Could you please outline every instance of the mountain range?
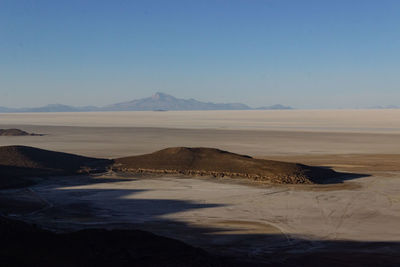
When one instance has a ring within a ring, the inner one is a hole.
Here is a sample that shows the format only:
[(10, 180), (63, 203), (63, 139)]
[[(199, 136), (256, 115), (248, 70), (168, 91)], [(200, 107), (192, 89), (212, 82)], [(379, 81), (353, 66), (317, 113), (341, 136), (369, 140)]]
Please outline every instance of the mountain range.
[(396, 105), (386, 105), (382, 106), (373, 106), (368, 109), (399, 109), (400, 107), (400, 106)]
[(105, 111), (161, 111), (176, 110), (174, 111), (183, 110), (271, 110), (292, 109), (291, 107), (278, 104), (276, 105), (253, 108), (245, 104), (239, 103), (221, 103), (203, 102), (193, 99), (182, 99), (160, 92), (158, 92), (150, 97), (124, 102), (109, 105), (101, 107), (89, 106), (77, 107), (59, 104), (52, 104), (41, 107), (29, 108), (14, 108), (0, 107), (0, 113), (29, 112), (72, 112)]

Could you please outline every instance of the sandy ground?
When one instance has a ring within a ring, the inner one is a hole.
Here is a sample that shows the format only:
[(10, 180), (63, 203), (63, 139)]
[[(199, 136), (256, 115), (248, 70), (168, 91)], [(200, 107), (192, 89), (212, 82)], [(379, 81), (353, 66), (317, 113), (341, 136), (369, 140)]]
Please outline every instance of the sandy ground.
[[(255, 156), (286, 155), (354, 154), (400, 154), (400, 134), (376, 133), (322, 132), (286, 131), (239, 130), (197, 129), (144, 128), (138, 127), (77, 127), (13, 125), (18, 128), (31, 132), (47, 134), (43, 136), (0, 137), (0, 145), (28, 145), (53, 150), (74, 153), (94, 157), (114, 158), (149, 153), (168, 147), (178, 146), (201, 147), (214, 147), (233, 152)], [(7, 128), (13, 126), (0, 124), (0, 128)]]
[[(209, 178), (157, 177), (132, 177), (121, 180), (115, 179), (120, 177), (111, 174), (98, 177), (95, 183), (84, 177), (67, 177), (61, 180), (54, 180), (32, 187), (28, 193), (26, 189), (18, 190), (6, 190), (1, 194), (34, 198), (37, 206), (32, 206), (30, 211), (25, 207), (16, 213), (17, 217), (51, 228), (60, 229), (80, 229), (90, 227), (131, 227), (151, 231), (161, 235), (180, 239), (190, 244), (223, 254), (261, 257), (267, 253), (286, 251), (311, 251), (320, 247), (343, 248), (331, 242), (359, 242), (351, 245), (353, 250), (360, 250), (360, 245), (367, 241), (375, 251), (383, 249), (382, 254), (398, 248), (397, 243), (400, 239), (400, 200), (399, 171), (392, 177), (374, 175), (347, 182), (343, 185), (307, 186), (263, 186), (247, 185), (226, 180), (214, 180)], [(392, 242), (397, 245), (376, 245), (371, 242)]]
[[(162, 177), (158, 178), (75, 186), (58, 187), (53, 190), (39, 186), (33, 189), (37, 193), (51, 202), (65, 204), (65, 198), (73, 202), (89, 202), (98, 213), (107, 215), (107, 211), (118, 214), (116, 221), (138, 223), (165, 219), (192, 225), (228, 227), (223, 232), (231, 230), (228, 226), (239, 226), (233, 233), (240, 229), (242, 233), (284, 233), (288, 235), (311, 237), (319, 239), (348, 239), (360, 241), (400, 241), (399, 219), (400, 215), (400, 190), (397, 177), (371, 177), (359, 179), (360, 188), (347, 190), (319, 190), (315, 187), (290, 188), (286, 187), (264, 187), (260, 188), (230, 183), (217, 183), (204, 179), (183, 179), (172, 177)], [(241, 229), (240, 221), (246, 228), (246, 222), (250, 229)], [(250, 227), (253, 225), (264, 225), (264, 228)], [(110, 218), (111, 222), (116, 218)]]
[(256, 111), (179, 111), (157, 112), (148, 111), (142, 112), (96, 112), (74, 113), (30, 113), (0, 114), (0, 124), (16, 124), (39, 125), (99, 127), (151, 127), (174, 128), (212, 129), (279, 130), (295, 130), (341, 132), (367, 132), (400, 133), (400, 108), (391, 110), (278, 110)]
[[(193, 244), (221, 252), (257, 255), (283, 249), (300, 249), (296, 244), (300, 241), (302, 249), (314, 249), (330, 242), (342, 241), (351, 242), (400, 242), (400, 124), (400, 110), (363, 110), (318, 111), (180, 112), (140, 112), (67, 114), (0, 114), (0, 129), (12, 126), (31, 132), (48, 134), (44, 136), (20, 137), (0, 137), (0, 145), (21, 144), (97, 157), (116, 157), (147, 153), (162, 148), (173, 146), (209, 146), (259, 157), (332, 167), (336, 170), (363, 174), (356, 179), (346, 181), (342, 184), (315, 186), (255, 186), (234, 181), (175, 177), (120, 177), (114, 173), (95, 178), (75, 178), (55, 179), (28, 189), (8, 190), (0, 192), (0, 199), (18, 198), (15, 207), (21, 206), (24, 201), (32, 203), (29, 207), (14, 210), (15, 216), (60, 229), (99, 226), (133, 226), (183, 240)], [(391, 245), (379, 246), (384, 250), (392, 250)]]
[(174, 112), (114, 112), (82, 113), (40, 113), (0, 114), (0, 128), (18, 128), (30, 132), (48, 134), (44, 136), (12, 137), (0, 137), (0, 145), (21, 144), (97, 157), (119, 157), (147, 153), (160, 149), (173, 146), (195, 146), (216, 147), (234, 152), (256, 156), (286, 155), (335, 154), (400, 154), (400, 110), (292, 110), (290, 111), (196, 111)]

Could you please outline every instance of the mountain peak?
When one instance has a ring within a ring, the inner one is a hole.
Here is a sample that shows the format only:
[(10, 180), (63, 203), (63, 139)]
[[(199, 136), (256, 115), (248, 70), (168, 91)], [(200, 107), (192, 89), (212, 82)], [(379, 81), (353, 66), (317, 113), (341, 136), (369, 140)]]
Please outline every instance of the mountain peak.
[(173, 96), (160, 92), (155, 92), (157, 93), (153, 94), (151, 98), (155, 100), (157, 100), (169, 98), (174, 98)]
[[(58, 104), (49, 105), (37, 108), (29, 108), (13, 109), (0, 107), (0, 112), (65, 112), (88, 111), (143, 111), (176, 110), (249, 110), (254, 109), (242, 103), (222, 103), (204, 102), (191, 98), (189, 99), (177, 98), (171, 95), (161, 92), (155, 92), (152, 96), (125, 102), (118, 103), (102, 107), (94, 107), (90, 106), (84, 107), (75, 107)], [(255, 109), (289, 109), (291, 108), (280, 105), (275, 105), (268, 107), (261, 107)]]

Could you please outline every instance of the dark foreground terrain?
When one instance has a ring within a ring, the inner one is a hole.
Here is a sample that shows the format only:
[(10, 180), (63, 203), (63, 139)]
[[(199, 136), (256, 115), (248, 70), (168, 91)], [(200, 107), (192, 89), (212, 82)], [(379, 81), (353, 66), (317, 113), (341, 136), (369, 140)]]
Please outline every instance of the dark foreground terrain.
[(334, 242), (314, 241), (321, 242), (321, 247), (307, 252), (300, 252), (306, 241), (301, 241), (297, 244), (299, 251), (295, 251), (297, 247), (284, 248), (279, 252), (272, 252), (261, 259), (253, 258), (223, 257), (217, 256), (174, 239), (158, 236), (146, 231), (136, 230), (122, 230), (88, 229), (64, 233), (58, 233), (41, 229), (34, 225), (0, 216), (0, 265), (11, 267), (23, 266), (42, 267), (58, 266), (69, 267), (113, 266), (118, 267), (139, 266), (150, 267), (163, 266), (167, 267), (200, 266), (208, 267), (252, 266), (267, 267), (278, 266), (282, 267), (319, 266), (333, 266), (348, 267), (352, 266), (373, 267), (377, 266), (388, 267), (397, 267), (400, 263), (400, 243), (383, 243)]
[(61, 266), (69, 267), (76, 266), (173, 266), (222, 266), (222, 261), (202, 250), (173, 239), (162, 237), (141, 230), (116, 230), (90, 229), (67, 233), (57, 234), (23, 222), (0, 217), (0, 266), (36, 266), (40, 267)]
[[(400, 246), (399, 242), (353, 241), (322, 239), (304, 239), (279, 232), (252, 232), (228, 231), (210, 226), (199, 228), (162, 215), (178, 214), (185, 211), (197, 210), (196, 218), (202, 219), (200, 209), (210, 209), (210, 216), (220, 216), (211, 209), (225, 206), (221, 202), (223, 189), (217, 191), (222, 195), (214, 196), (213, 191), (209, 192), (217, 204), (189, 202), (182, 199), (169, 200), (165, 197), (172, 188), (163, 188), (166, 195), (155, 194), (153, 198), (143, 198), (143, 193), (156, 192), (154, 187), (139, 188), (148, 178), (133, 180), (136, 184), (130, 189), (126, 179), (118, 186), (104, 183), (108, 180), (96, 179), (91, 175), (80, 185), (76, 174), (87, 174), (112, 169), (123, 171), (193, 175), (226, 176), (283, 183), (281, 179), (294, 183), (323, 183), (325, 178), (333, 178), (342, 175), (329, 169), (269, 160), (260, 160), (215, 149), (201, 148), (171, 148), (150, 154), (113, 160), (98, 159), (22, 146), (0, 147), (0, 180), (2, 188), (19, 187), (38, 182), (37, 186), (15, 190), (1, 190), (0, 210), (9, 217), (0, 216), (0, 266), (177, 266), (357, 266), (400, 266)], [(278, 212), (266, 204), (281, 194), (296, 194), (282, 185), (273, 192), (264, 189), (259, 196), (255, 191), (248, 194), (249, 206), (244, 208), (252, 213), (246, 213), (246, 219), (255, 214), (251, 208), (261, 203), (255, 211)], [(279, 198), (279, 203), (284, 202), (288, 213), (287, 222), (292, 222), (299, 217), (303, 224), (309, 223), (318, 227), (319, 221), (313, 221), (306, 209), (289, 209), (290, 201), (283, 201), (284, 195)], [(231, 220), (238, 219), (237, 223), (244, 223), (243, 217), (236, 218), (240, 206), (232, 206), (232, 211), (227, 214)], [(188, 189), (179, 180), (179, 185), (191, 194), (211, 190), (205, 187)], [(347, 213), (355, 203), (347, 204), (340, 223), (347, 217), (355, 217), (354, 213)], [(70, 183), (64, 183), (59, 176), (69, 174), (64, 180), (77, 179), (75, 186), (81, 186), (73, 190)], [(243, 188), (237, 190), (235, 184), (231, 199), (239, 199)], [(85, 190), (82, 186), (86, 183), (95, 188)], [(361, 198), (361, 193), (352, 191), (353, 197)], [(110, 179), (109, 183), (118, 183), (118, 179)], [(292, 198), (302, 203), (305, 198)], [(163, 175), (155, 183), (166, 180)], [(365, 214), (357, 226), (367, 219)], [(103, 188), (95, 183), (103, 183), (107, 188)], [(335, 217), (327, 217), (327, 224)], [(304, 196), (309, 197), (311, 192), (304, 192)], [(289, 216), (297, 211), (296, 217)], [(102, 218), (95, 215), (109, 215)], [(33, 221), (42, 226), (32, 225)], [(330, 203), (341, 201), (333, 199)], [(197, 244), (194, 239), (201, 239)], [(175, 228), (173, 235), (169, 232)], [(139, 198), (133, 196), (140, 193)], [(217, 187), (213, 181), (212, 187)]]

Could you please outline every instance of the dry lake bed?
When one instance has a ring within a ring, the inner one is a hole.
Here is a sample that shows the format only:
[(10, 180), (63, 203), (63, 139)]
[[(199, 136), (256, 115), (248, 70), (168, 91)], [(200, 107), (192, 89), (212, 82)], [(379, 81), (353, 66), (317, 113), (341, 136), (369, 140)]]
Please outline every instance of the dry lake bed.
[(47, 180), (30, 188), (1, 190), (0, 197), (11, 205), (1, 207), (2, 211), (12, 216), (60, 230), (94, 227), (135, 227), (178, 239), (223, 254), (262, 258), (280, 251), (313, 251), (317, 249), (342, 249), (349, 246), (356, 250), (374, 250), (398, 258), (400, 232), (400, 110), (292, 110), (287, 111), (216, 111), (150, 112), (60, 113), (0, 114), (0, 128), (16, 128), (45, 135), (40, 136), (0, 137), (0, 145), (25, 145), (95, 157), (113, 158), (146, 153), (171, 146), (214, 147), (255, 157), (330, 167), (337, 171), (357, 173), (352, 179), (324, 185), (257, 185), (234, 179), (198, 178), (193, 177), (120, 175), (111, 172), (91, 177), (66, 177)]

